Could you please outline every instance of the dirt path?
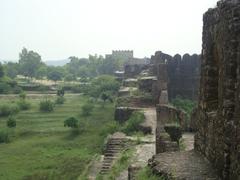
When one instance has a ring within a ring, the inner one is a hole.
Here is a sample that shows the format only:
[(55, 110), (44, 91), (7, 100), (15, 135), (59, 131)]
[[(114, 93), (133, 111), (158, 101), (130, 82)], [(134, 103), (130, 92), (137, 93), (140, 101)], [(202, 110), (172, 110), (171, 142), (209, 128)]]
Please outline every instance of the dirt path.
[(102, 166), (103, 158), (103, 156), (101, 156), (100, 159), (97, 159), (92, 162), (92, 166), (90, 168), (88, 176), (88, 180), (95, 180), (98, 173), (99, 173)]
[[(142, 143), (136, 146), (135, 149), (136, 150), (131, 160), (132, 162), (131, 164), (135, 166), (145, 167), (147, 165), (148, 161), (155, 153), (155, 137), (156, 119), (156, 109), (154, 108), (144, 108), (144, 114), (146, 118), (144, 123), (144, 126), (150, 126), (152, 129), (152, 134), (147, 136), (141, 137), (141, 141)], [(118, 180), (127, 180), (128, 178), (128, 170), (126, 169), (115, 179)], [(130, 136), (129, 138), (133, 140), (132, 136), (131, 138)]]
[(194, 133), (184, 133), (182, 137), (185, 148), (185, 151), (189, 151), (194, 149)]

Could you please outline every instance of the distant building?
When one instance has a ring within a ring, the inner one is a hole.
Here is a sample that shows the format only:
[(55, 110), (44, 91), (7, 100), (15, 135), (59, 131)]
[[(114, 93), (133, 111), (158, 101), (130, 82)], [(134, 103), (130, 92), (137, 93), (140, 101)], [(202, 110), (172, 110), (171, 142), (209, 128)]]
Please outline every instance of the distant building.
[(108, 54), (104, 57), (109, 58), (125, 61), (123, 62), (129, 61), (129, 59), (131, 59), (135, 56), (132, 54), (134, 54), (132, 50), (118, 50), (114, 51), (113, 49), (112, 54)]
[(146, 65), (150, 63), (150, 59), (148, 58), (130, 58), (129, 61), (126, 62), (125, 65)]

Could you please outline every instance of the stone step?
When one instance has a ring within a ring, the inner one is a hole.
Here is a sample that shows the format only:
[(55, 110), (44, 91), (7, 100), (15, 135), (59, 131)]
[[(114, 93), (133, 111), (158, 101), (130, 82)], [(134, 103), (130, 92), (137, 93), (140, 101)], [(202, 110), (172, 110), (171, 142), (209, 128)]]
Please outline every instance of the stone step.
[(103, 166), (102, 165), (101, 170), (108, 170), (112, 167), (110, 166)]
[(102, 161), (112, 161), (117, 158), (114, 156), (107, 156), (103, 158), (105, 159)]
[(103, 162), (102, 166), (111, 166), (112, 164), (112, 162)]
[(106, 144), (106, 149), (105, 151), (103, 160), (102, 165), (100, 172), (102, 174), (106, 174), (111, 169), (113, 162), (117, 157), (117, 154), (123, 150), (126, 140), (122, 138), (111, 138), (113, 139), (109, 139), (107, 145)]
[(112, 143), (107, 143), (107, 146), (123, 146), (124, 143), (114, 142), (110, 142)]
[(122, 151), (123, 147), (112, 147), (108, 148), (108, 146), (105, 151), (105, 152), (110, 151), (118, 151), (118, 152)]
[(107, 157), (112, 157), (116, 155), (118, 153), (105, 153), (104, 155)]
[(122, 147), (110, 147), (105, 149), (107, 150), (105, 151), (120, 151), (124, 148)]
[(108, 140), (111, 141), (115, 141), (119, 140), (122, 141), (126, 141), (126, 139), (124, 138), (112, 138)]
[(103, 169), (107, 169), (111, 168), (111, 164), (108, 164), (104, 165), (103, 163), (102, 168)]
[(119, 149), (117, 150), (124, 148), (124, 146), (122, 145), (109, 145), (111, 146), (106, 146), (106, 149)]
[(110, 171), (108, 170), (102, 170), (101, 169), (100, 174), (106, 174)]

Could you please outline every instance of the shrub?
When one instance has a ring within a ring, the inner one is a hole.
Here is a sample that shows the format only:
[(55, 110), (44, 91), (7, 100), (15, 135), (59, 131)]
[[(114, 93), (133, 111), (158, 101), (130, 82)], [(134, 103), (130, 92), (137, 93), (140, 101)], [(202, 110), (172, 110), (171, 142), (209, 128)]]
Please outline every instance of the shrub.
[(16, 119), (14, 117), (10, 116), (7, 121), (7, 127), (12, 128), (16, 127)]
[(96, 98), (100, 97), (100, 95), (104, 92), (108, 92), (113, 95), (117, 93), (120, 87), (120, 83), (115, 79), (115, 77), (107, 75), (102, 75), (96, 78), (91, 81), (91, 86), (87, 92), (86, 93), (90, 96)]
[(10, 92), (11, 88), (12, 87), (8, 84), (4, 82), (0, 82), (0, 94), (6, 94)]
[(129, 120), (126, 121), (123, 127), (122, 131), (127, 134), (128, 134), (128, 135), (133, 133), (139, 131), (139, 125), (144, 122), (144, 120), (145, 118), (143, 113), (141, 112), (133, 112), (133, 113), (129, 119)]
[(146, 166), (148, 167), (145, 167), (138, 172), (136, 176), (136, 179), (141, 180), (165, 180), (167, 179), (162, 176), (160, 176), (153, 174), (152, 169), (151, 171), (150, 167)]
[(92, 113), (94, 106), (92, 103), (87, 103), (85, 104), (81, 107), (82, 111), (82, 115), (84, 116), (88, 116)]
[(71, 118), (67, 118), (64, 122), (64, 127), (66, 127), (77, 128), (78, 126), (78, 120), (74, 117), (69, 117)]
[(64, 96), (65, 92), (66, 91), (62, 88), (63, 89), (58, 89), (57, 92), (57, 96)]
[(47, 99), (40, 102), (40, 111), (45, 112), (52, 112), (54, 109), (54, 103), (50, 100)]
[(176, 107), (186, 112), (188, 116), (188, 118), (189, 118), (192, 111), (196, 105), (196, 102), (193, 101), (188, 99), (184, 99), (179, 96), (178, 96), (170, 102)]
[(58, 96), (56, 100), (55, 99), (55, 104), (64, 104), (65, 100), (66, 99), (62, 96)]
[(1, 130), (0, 133), (0, 143), (6, 143), (10, 142), (10, 137), (8, 131), (5, 131)]
[(23, 99), (21, 99), (21, 100), (17, 102), (18, 106), (20, 110), (26, 110), (30, 109), (31, 105), (30, 103)]
[(110, 94), (106, 92), (104, 92), (100, 95), (101, 101), (102, 99), (104, 103), (103, 106), (107, 100), (112, 103), (113, 101), (113, 100)]
[(164, 127), (164, 128), (168, 134), (169, 134), (172, 141), (175, 141), (179, 143), (179, 141), (182, 136), (182, 131), (180, 126), (176, 124), (166, 124)]
[(20, 94), (22, 92), (22, 88), (18, 86), (15, 86), (13, 89), (13, 93), (16, 94)]
[(22, 99), (26, 99), (26, 93), (25, 92), (21, 92), (19, 95), (19, 98)]
[(36, 90), (43, 92), (50, 90), (50, 87), (48, 86), (43, 85), (39, 85)]
[(72, 81), (76, 80), (75, 76), (72, 74), (67, 74), (64, 78), (65, 81)]
[(13, 105), (4, 104), (0, 106), (0, 116), (7, 116), (18, 113), (19, 111), (19, 110), (18, 106), (11, 104)]

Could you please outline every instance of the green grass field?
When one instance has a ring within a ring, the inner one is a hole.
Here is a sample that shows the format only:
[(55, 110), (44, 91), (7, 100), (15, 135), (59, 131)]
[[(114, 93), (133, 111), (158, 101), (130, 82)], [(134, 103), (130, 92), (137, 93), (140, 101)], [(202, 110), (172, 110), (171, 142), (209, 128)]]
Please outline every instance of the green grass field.
[[(16, 115), (17, 123), (17, 127), (12, 130), (11, 142), (6, 144), (0, 144), (0, 180), (13, 180), (17, 179), (32, 180), (68, 180), (77, 179), (85, 171), (88, 164), (95, 155), (101, 153), (102, 146), (105, 138), (111, 129), (112, 124), (114, 124), (113, 116), (114, 110), (114, 104), (107, 104), (104, 108), (99, 104), (95, 104), (95, 107), (91, 116), (87, 117), (81, 117), (81, 106), (86, 102), (87, 98), (83, 96), (70, 95), (66, 95), (66, 102), (62, 105), (56, 105), (54, 112), (44, 113), (39, 111), (39, 103), (41, 99), (26, 99), (32, 103), (31, 109), (26, 111), (22, 111)], [(79, 134), (74, 133), (71, 129), (63, 126), (64, 120), (72, 115), (85, 123), (85, 131)], [(6, 124), (6, 118), (0, 118), (0, 130), (7, 129)], [(4, 99), (0, 99), (1, 104), (10, 100)]]

